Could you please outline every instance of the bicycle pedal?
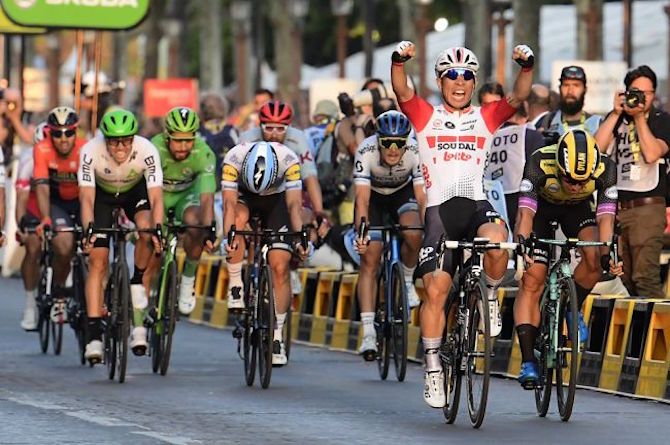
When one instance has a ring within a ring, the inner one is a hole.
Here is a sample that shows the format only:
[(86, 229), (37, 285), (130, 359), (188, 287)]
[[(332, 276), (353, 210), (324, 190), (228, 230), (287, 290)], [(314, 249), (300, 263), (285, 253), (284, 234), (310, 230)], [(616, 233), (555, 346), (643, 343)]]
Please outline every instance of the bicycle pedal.
[(233, 339), (234, 338), (239, 340), (243, 337), (243, 333), (241, 329), (239, 328), (235, 328), (232, 332)]

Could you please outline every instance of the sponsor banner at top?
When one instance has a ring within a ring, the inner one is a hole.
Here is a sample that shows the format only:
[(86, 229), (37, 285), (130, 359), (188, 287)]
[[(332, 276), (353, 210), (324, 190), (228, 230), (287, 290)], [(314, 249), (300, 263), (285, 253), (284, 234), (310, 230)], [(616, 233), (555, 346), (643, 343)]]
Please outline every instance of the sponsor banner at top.
[(35, 26), (61, 28), (85, 28), (119, 30), (131, 28), (140, 23), (147, 13), (149, 5), (149, 0), (0, 0), (0, 3), (8, 17), (14, 22), (23, 26)]

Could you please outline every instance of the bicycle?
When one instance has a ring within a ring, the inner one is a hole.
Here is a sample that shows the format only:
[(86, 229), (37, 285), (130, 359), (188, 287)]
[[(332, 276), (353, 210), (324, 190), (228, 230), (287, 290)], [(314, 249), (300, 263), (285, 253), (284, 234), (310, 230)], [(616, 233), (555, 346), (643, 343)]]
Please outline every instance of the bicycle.
[[(76, 250), (71, 262), (72, 286), (71, 295), (67, 309), (68, 313), (68, 321), (75, 334), (79, 350), (79, 358), (81, 366), (86, 364), (85, 356), (86, 336), (88, 320), (85, 292), (85, 286), (87, 274), (87, 266), (81, 244), (83, 237), (83, 228), (76, 223), (73, 232), (75, 236), (75, 246)], [(71, 215), (71, 220), (76, 221), (75, 215)]]
[(216, 235), (214, 226), (208, 225), (179, 225), (174, 222), (175, 213), (173, 209), (168, 209), (168, 223), (163, 226), (167, 229), (162, 240), (161, 265), (160, 271), (152, 280), (149, 302), (145, 324), (149, 330), (149, 354), (152, 359), (152, 370), (155, 374), (160, 371), (161, 376), (166, 375), (169, 365), (171, 354), (172, 340), (176, 322), (179, 318), (178, 303), (178, 274), (176, 258), (176, 252), (179, 234), (183, 233), (188, 229), (194, 228), (211, 231), (210, 238)]
[[(71, 227), (53, 228), (47, 225), (43, 229), (41, 236), (42, 242), (42, 250), (40, 262), (41, 271), (36, 302), (38, 314), (38, 323), (37, 328), (39, 335), (40, 348), (43, 353), (47, 353), (50, 337), (52, 337), (52, 347), (54, 355), (60, 355), (62, 348), (62, 341), (63, 325), (67, 322), (61, 315), (56, 323), (51, 317), (52, 309), (54, 305), (53, 286), (53, 250), (52, 241), (56, 233), (76, 233), (77, 228)], [(39, 234), (37, 228), (26, 228), (24, 232)]]
[(111, 228), (96, 228), (91, 224), (87, 230), (87, 237), (90, 241), (92, 234), (107, 234), (113, 238), (113, 260), (110, 266), (111, 271), (104, 294), (105, 313), (103, 317), (103, 332), (104, 360), (107, 366), (109, 380), (114, 380), (117, 370), (119, 383), (124, 383), (126, 374), (128, 354), (128, 339), (130, 332), (130, 322), (132, 307), (129, 303), (131, 299), (128, 266), (126, 258), (126, 235), (133, 233), (149, 233), (156, 234), (159, 229), (142, 229), (122, 227), (118, 224), (119, 210), (115, 209), (113, 213), (113, 223)]
[(405, 379), (407, 363), (407, 342), (409, 313), (410, 313), (404, 276), (400, 267), (400, 249), (399, 232), (406, 230), (423, 230), (423, 226), (405, 226), (398, 224), (375, 226), (367, 226), (366, 220), (362, 217), (359, 231), (361, 243), (369, 231), (377, 231), (382, 233), (383, 239), (382, 262), (383, 266), (380, 271), (377, 278), (377, 296), (375, 306), (375, 318), (374, 322), (377, 335), (377, 353), (376, 357), (380, 379), (387, 380), (391, 353), (393, 354), (394, 366), (397, 380), (401, 382)]
[[(558, 240), (552, 239), (538, 239), (533, 236), (528, 240), (530, 246), (539, 243), (551, 245), (549, 260), (550, 265), (543, 292), (540, 299), (540, 325), (535, 347), (535, 352), (538, 357), (539, 381), (534, 387), (534, 392), (537, 412), (540, 417), (546, 417), (551, 397), (551, 392), (554, 375), (556, 380), (556, 389), (558, 410), (562, 421), (568, 421), (571, 415), (575, 398), (579, 350), (578, 327), (578, 316), (579, 310), (573, 275), (570, 267), (571, 253), (575, 248), (608, 246), (615, 251), (615, 242), (602, 242), (582, 241), (575, 239)], [(567, 389), (564, 385), (562, 369), (568, 367), (569, 363)], [(565, 321), (568, 310), (573, 316), (573, 321), (569, 327)], [(556, 223), (551, 223), (552, 238), (558, 226)], [(557, 246), (562, 248), (560, 255), (555, 262)]]
[(306, 225), (300, 232), (276, 232), (271, 229), (263, 229), (258, 218), (254, 217), (250, 221), (252, 230), (238, 231), (233, 224), (228, 233), (228, 244), (232, 246), (236, 234), (249, 237), (247, 245), (248, 258), (253, 258), (252, 262), (248, 263), (245, 273), (243, 294), (245, 308), (238, 312), (235, 322), (236, 327), (233, 331), (233, 337), (238, 340), (238, 354), (244, 363), (245, 381), (248, 387), (254, 384), (256, 365), (258, 361), (259, 380), (263, 389), (268, 389), (271, 380), (274, 331), (276, 318), (275, 309), (275, 300), (272, 275), (270, 268), (267, 262), (267, 256), (271, 245), (278, 237), (284, 239), (299, 236), (304, 249), (308, 243), (308, 230)]
[[(439, 353), (444, 373), (444, 389), (447, 401), (443, 413), (448, 424), (455, 423), (459, 407), (462, 379), (465, 375), (467, 389), (468, 411), (473, 428), (479, 428), (484, 420), (488, 395), (492, 349), (488, 303), (485, 286), (482, 281), (483, 263), (483, 255), (487, 250), (502, 249), (517, 251), (517, 268), (516, 277), (521, 277), (523, 262), (519, 260), (519, 244), (510, 242), (492, 243), (486, 238), (476, 238), (471, 242), (442, 240), (438, 246), (438, 268), (441, 269), (446, 249), (456, 250), (459, 264), (457, 291), (449, 295), (445, 309), (447, 321)], [(472, 254), (466, 264), (463, 252), (469, 250)], [(450, 326), (449, 319), (453, 310), (455, 314), (455, 323)]]

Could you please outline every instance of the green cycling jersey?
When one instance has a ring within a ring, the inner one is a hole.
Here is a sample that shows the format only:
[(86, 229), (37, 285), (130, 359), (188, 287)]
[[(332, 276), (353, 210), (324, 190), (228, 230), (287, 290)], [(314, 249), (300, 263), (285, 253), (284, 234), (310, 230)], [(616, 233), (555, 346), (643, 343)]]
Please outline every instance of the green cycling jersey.
[(159, 154), (163, 171), (163, 190), (167, 193), (178, 193), (189, 191), (195, 186), (200, 193), (214, 193), (216, 189), (215, 174), (215, 167), (216, 159), (214, 153), (203, 139), (197, 136), (192, 150), (187, 158), (181, 161), (175, 160), (169, 150), (168, 143), (164, 134), (158, 134), (152, 138), (151, 142), (157, 147)]

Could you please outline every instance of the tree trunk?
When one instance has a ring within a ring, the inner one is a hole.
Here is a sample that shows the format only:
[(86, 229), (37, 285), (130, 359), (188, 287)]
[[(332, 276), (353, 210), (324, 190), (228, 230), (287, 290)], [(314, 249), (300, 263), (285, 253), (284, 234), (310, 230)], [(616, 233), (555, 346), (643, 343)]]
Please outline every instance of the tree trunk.
[(603, 55), (602, 34), (603, 8), (603, 0), (574, 0), (576, 8), (577, 20), (577, 58), (587, 60), (601, 60)]
[(491, 77), (491, 38), (492, 34), (491, 11), (491, 0), (460, 0), (462, 8), (463, 18), (465, 25), (465, 39), (464, 46), (473, 51), (479, 60), (480, 66), (478, 77), (482, 82)]
[(364, 74), (366, 78), (372, 77), (373, 65), (373, 57), (374, 49), (373, 32), (375, 28), (375, 0), (364, 0), (362, 10), (365, 26), (365, 31), (363, 39), (363, 48), (365, 56), (365, 61)]
[(151, 4), (151, 10), (147, 20), (146, 58), (144, 72), (144, 79), (151, 78), (156, 78), (158, 75), (158, 48), (160, 40), (162, 36), (162, 31), (160, 23), (165, 11), (166, 0), (154, 0)]
[(222, 74), (223, 62), (222, 64), (223, 51), (221, 34), (222, 20), (221, 0), (199, 0), (200, 28), (200, 90), (203, 91), (211, 90), (220, 92), (222, 88)]
[[(513, 0), (513, 4), (514, 16), (512, 24), (513, 28), (513, 44), (509, 46), (510, 50), (509, 57), (511, 57), (512, 51), (515, 45), (522, 44), (528, 45), (534, 52), (536, 61), (540, 61), (539, 31), (541, 2), (534, 0)], [(539, 77), (539, 69), (535, 69), (534, 77)]]
[(301, 64), (296, 65), (296, 61), (292, 54), (295, 49), (293, 31), (294, 24), (288, 6), (288, 0), (275, 0), (271, 2), (271, 21), (273, 25), (274, 39), (274, 50), (275, 66), (277, 78), (277, 91), (278, 95), (282, 100), (293, 104), (297, 97), (300, 86), (296, 84), (295, 70), (300, 70)]

